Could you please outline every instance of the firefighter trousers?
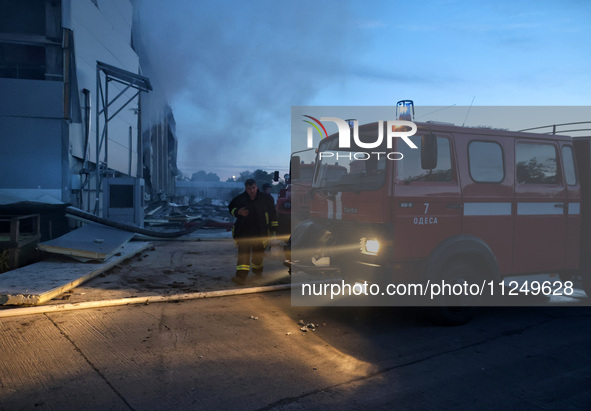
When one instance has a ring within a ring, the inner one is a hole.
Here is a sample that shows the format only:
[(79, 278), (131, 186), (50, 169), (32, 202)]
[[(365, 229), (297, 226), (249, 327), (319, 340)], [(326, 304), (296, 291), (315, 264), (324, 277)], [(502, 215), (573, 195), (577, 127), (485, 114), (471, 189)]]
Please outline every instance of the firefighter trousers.
[(236, 277), (242, 280), (245, 280), (251, 268), (253, 273), (258, 276), (262, 275), (263, 269), (263, 261), (265, 248), (265, 244), (261, 239), (247, 238), (241, 238), (236, 240), (238, 251), (236, 273)]

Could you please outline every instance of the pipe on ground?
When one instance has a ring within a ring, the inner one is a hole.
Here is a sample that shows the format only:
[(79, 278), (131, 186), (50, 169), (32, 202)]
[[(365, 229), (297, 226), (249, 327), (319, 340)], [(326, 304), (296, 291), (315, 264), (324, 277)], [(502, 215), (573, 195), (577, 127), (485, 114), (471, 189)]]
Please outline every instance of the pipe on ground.
[(225, 290), (179, 294), (164, 296), (155, 296), (137, 297), (76, 303), (29, 307), (15, 308), (0, 310), (0, 318), (39, 314), (43, 314), (85, 309), (109, 307), (136, 304), (143, 304), (167, 302), (219, 297), (268, 292), (286, 290), (291, 288), (293, 284), (280, 284), (282, 285), (264, 286)]
[(136, 226), (103, 218), (71, 206), (66, 207), (66, 212), (74, 216), (115, 228), (125, 231), (132, 232), (158, 238), (175, 238), (187, 235), (205, 226), (205, 225), (212, 220), (206, 220), (202, 221), (197, 225), (184, 230), (173, 232), (162, 232), (144, 229)]

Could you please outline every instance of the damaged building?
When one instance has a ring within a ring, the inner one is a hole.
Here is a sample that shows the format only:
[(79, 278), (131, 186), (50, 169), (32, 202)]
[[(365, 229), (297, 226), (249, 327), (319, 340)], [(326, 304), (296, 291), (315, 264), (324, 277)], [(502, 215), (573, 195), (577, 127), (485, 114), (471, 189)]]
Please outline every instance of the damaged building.
[(175, 185), (177, 141), (174, 116), (158, 88), (158, 82), (143, 71), (143, 64), (150, 64), (141, 53), (141, 40), (134, 29), (134, 6), (129, 0), (0, 0), (0, 136), (2, 159), (0, 166), (0, 215), (38, 212), (40, 203), (46, 206), (41, 222), (42, 239), (56, 236), (64, 232), (63, 223), (46, 216), (52, 213), (50, 205), (58, 207), (67, 203), (96, 215), (142, 226), (144, 203), (160, 195), (174, 196)]

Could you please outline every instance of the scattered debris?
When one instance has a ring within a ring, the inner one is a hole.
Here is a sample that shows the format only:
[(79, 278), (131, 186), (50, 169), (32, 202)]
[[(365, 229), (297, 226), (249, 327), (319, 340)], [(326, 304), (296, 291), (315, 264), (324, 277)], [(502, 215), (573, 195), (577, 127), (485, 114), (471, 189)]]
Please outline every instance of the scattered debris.
[[(312, 331), (316, 331), (316, 330), (319, 326), (319, 324), (309, 323), (305, 324), (304, 320), (299, 320), (297, 324), (302, 326), (300, 329), (300, 331), (305, 332)], [(326, 324), (325, 322), (324, 325)]]
[(165, 228), (182, 226), (189, 228), (197, 224), (201, 224), (205, 221), (208, 221), (203, 228), (223, 228), (230, 232), (233, 224), (233, 219), (227, 210), (228, 203), (222, 200), (218, 200), (208, 198), (186, 205), (182, 205), (160, 200), (155, 201), (147, 205), (145, 209), (145, 213), (144, 224), (150, 226), (156, 226)]
[(292, 333), (291, 332), (287, 332), (286, 335), (292, 335)]
[(252, 316), (252, 314), (249, 318), (249, 319), (258, 320), (258, 317)]

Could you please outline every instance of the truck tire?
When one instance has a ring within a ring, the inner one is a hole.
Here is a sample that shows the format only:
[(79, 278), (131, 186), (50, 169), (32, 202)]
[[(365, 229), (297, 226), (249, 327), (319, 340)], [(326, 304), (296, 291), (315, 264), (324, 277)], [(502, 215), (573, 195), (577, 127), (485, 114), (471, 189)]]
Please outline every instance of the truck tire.
[[(432, 319), (437, 325), (453, 326), (462, 325), (467, 323), (473, 318), (474, 306), (478, 304), (480, 297), (462, 296), (447, 296), (444, 300), (442, 306), (433, 307), (431, 314)], [(437, 281), (440, 285), (443, 282), (452, 286), (455, 284), (464, 284), (465, 281), (469, 284), (478, 282), (479, 278), (475, 267), (465, 261), (455, 260), (445, 265), (437, 276)]]

